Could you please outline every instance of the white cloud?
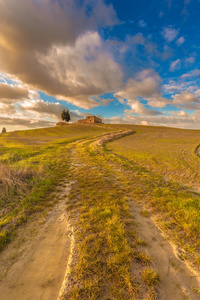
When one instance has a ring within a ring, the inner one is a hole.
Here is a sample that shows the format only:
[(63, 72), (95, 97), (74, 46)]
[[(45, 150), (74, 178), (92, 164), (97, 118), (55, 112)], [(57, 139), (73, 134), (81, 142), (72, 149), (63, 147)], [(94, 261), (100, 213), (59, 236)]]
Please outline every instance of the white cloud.
[(169, 27), (163, 27), (163, 31), (161, 33), (164, 38), (168, 43), (171, 42), (177, 38), (179, 31), (179, 29), (176, 29), (171, 26), (167, 26)]
[(174, 105), (175, 104), (179, 104), (179, 103), (183, 104), (190, 103), (197, 103), (199, 102), (199, 98), (195, 95), (187, 91), (185, 91), (180, 94), (177, 94), (173, 96), (172, 95)]
[(170, 113), (174, 116), (182, 117), (186, 117), (189, 115), (184, 111), (182, 110), (178, 112), (172, 112)]
[(133, 114), (131, 113), (142, 115), (142, 116), (147, 115), (152, 116), (159, 115), (163, 114), (161, 112), (154, 110), (145, 108), (145, 106), (140, 102), (136, 100), (134, 101), (135, 100), (130, 100), (129, 99), (128, 104), (131, 108), (132, 109), (125, 110), (124, 113), (128, 115)]
[(193, 64), (195, 61), (195, 57), (191, 56), (187, 58), (186, 57), (185, 62), (187, 64)]
[(178, 59), (175, 61), (171, 62), (170, 67), (170, 71), (173, 71), (179, 69), (181, 66), (181, 61), (182, 60)]
[(174, 99), (172, 100), (172, 104), (180, 108), (190, 109), (194, 110), (195, 109), (200, 109), (200, 100), (197, 95), (193, 94), (188, 91), (184, 91), (180, 94), (177, 94), (171, 97)]
[[(62, 105), (58, 102), (56, 103), (45, 101), (41, 99), (37, 99), (39, 100), (27, 100), (19, 104), (19, 108), (23, 113), (25, 115), (29, 114), (33, 114), (37, 116), (37, 118), (41, 119), (50, 118), (55, 122), (61, 120), (61, 113), (66, 107)], [(76, 122), (77, 120), (81, 118), (81, 113), (77, 114), (76, 112), (70, 112), (71, 120), (72, 122)]]
[(196, 70), (193, 70), (187, 73), (182, 75), (181, 77), (184, 78), (188, 78), (195, 77), (200, 75), (200, 70), (198, 69), (194, 69)]
[(200, 129), (200, 111), (197, 111), (192, 114), (188, 115), (189, 114), (177, 113), (179, 115), (175, 115), (173, 111), (171, 115), (151, 116), (138, 116), (129, 114), (122, 118), (123, 117), (104, 118), (105, 123), (118, 124), (135, 124), (140, 125), (159, 126), (163, 126), (179, 128), (198, 129)]
[(136, 78), (129, 79), (127, 83), (122, 89), (115, 93), (115, 97), (123, 104), (126, 99), (128, 105), (131, 107), (131, 111), (127, 110), (127, 111), (142, 115), (157, 115), (161, 113), (150, 108), (146, 108), (140, 101), (140, 97), (147, 100), (149, 106), (156, 107), (164, 107), (166, 104), (166, 99), (162, 98), (160, 91), (160, 82), (161, 80), (158, 74), (154, 71), (150, 69), (146, 69), (148, 70), (144, 70), (136, 75)]
[(183, 37), (179, 37), (181, 38), (177, 39), (176, 43), (179, 47), (180, 46), (185, 42), (185, 38)]

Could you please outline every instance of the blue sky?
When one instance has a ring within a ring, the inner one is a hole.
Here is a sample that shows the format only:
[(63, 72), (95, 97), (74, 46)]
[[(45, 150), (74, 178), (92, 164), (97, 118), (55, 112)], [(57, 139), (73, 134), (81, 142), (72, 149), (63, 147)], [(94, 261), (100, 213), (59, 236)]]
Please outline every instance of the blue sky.
[(61, 111), (66, 107), (70, 110), (73, 122), (90, 114), (100, 115), (106, 123), (118, 123), (152, 125), (196, 129), (200, 129), (200, 68), (199, 45), (200, 21), (199, 16), (200, 0), (165, 0), (161, 1), (149, 0), (133, 1), (73, 0), (17, 0), (0, 0), (0, 125), (10, 130), (34, 128), (52, 126), (59, 120)]

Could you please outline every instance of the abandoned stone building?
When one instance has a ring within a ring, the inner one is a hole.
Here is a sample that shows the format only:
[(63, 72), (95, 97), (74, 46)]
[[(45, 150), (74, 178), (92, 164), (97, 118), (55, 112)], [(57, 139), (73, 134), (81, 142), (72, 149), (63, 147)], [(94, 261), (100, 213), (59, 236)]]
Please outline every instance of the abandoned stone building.
[(83, 123), (92, 124), (97, 123), (101, 123), (102, 125), (102, 119), (96, 116), (90, 116), (86, 117), (86, 119), (77, 120), (79, 121), (77, 122), (82, 124)]

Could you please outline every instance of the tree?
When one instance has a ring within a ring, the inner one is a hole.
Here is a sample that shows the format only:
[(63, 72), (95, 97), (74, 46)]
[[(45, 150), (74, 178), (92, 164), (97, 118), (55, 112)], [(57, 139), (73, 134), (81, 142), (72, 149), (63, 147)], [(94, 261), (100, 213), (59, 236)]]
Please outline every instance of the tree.
[(69, 122), (71, 118), (70, 115), (69, 110), (66, 110), (64, 109), (61, 114), (61, 117), (63, 121)]
[(5, 127), (2, 129), (2, 133), (6, 133), (6, 129)]

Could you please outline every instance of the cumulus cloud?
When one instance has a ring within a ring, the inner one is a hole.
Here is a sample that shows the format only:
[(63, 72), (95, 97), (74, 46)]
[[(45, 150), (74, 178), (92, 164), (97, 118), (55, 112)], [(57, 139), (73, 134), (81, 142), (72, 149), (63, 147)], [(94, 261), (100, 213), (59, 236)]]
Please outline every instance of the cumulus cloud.
[[(104, 47), (99, 36), (95, 31), (99, 27), (111, 26), (119, 22), (118, 21), (112, 5), (106, 5), (103, 0), (91, 1), (62, 1), (62, 6), (60, 1), (43, 0), (39, 1), (29, 0), (18, 0), (17, 2), (12, 0), (0, 0), (0, 64), (3, 72), (11, 74), (23, 82), (37, 89), (69, 101), (77, 105), (84, 107), (92, 107), (98, 104), (89, 97), (91, 96), (109, 91), (115, 87), (114, 81), (119, 82), (121, 74), (119, 66), (115, 63), (110, 53)], [(98, 67), (99, 69), (99, 75), (95, 74)], [(84, 69), (88, 62), (88, 70)]]
[(187, 91), (182, 92), (181, 94), (179, 94), (172, 96), (173, 98), (173, 103), (184, 103), (182, 104), (189, 103), (195, 103), (199, 102), (199, 98), (195, 95), (194, 95), (191, 93)]
[(21, 87), (15, 85), (15, 86), (4, 83), (0, 83), (0, 99), (8, 99), (16, 101), (16, 99), (22, 99), (28, 97), (29, 93), (28, 89)]
[(116, 97), (121, 98), (129, 99), (137, 97), (149, 97), (158, 92), (160, 88), (160, 84), (159, 83), (161, 80), (159, 76), (154, 70), (150, 69), (146, 69), (136, 74), (135, 78), (130, 78), (122, 89), (116, 93), (115, 94)]
[(146, 115), (154, 116), (157, 115), (161, 115), (162, 113), (158, 111), (150, 109), (145, 108), (145, 107), (141, 102), (137, 101), (134, 101), (132, 100), (128, 102), (128, 103), (131, 108), (130, 110), (125, 110), (125, 113), (131, 115), (129, 114), (135, 113), (133, 114)]
[(183, 107), (189, 109), (200, 109), (200, 100), (197, 95), (193, 94), (188, 91), (184, 91), (180, 94), (177, 94), (173, 96), (172, 95), (173, 100), (172, 102), (175, 106), (179, 107)]
[(184, 111), (182, 110), (178, 112), (174, 112), (174, 113), (172, 112), (170, 113), (174, 116), (183, 117), (185, 117), (189, 115)]
[(161, 33), (165, 40), (169, 43), (176, 39), (179, 33), (179, 29), (176, 29), (171, 26), (167, 26), (169, 27), (163, 27), (163, 29)]
[[(34, 113), (37, 117), (41, 119), (47, 117), (54, 119), (54, 122), (59, 121), (61, 117), (61, 113), (66, 107), (57, 102), (57, 103), (50, 102), (46, 101), (41, 100), (43, 99), (40, 99), (36, 100), (27, 100), (21, 103), (20, 102), (19, 109), (27, 114), (32, 113)], [(81, 118), (81, 114), (79, 113), (74, 112), (70, 112), (71, 120), (72, 122), (76, 122), (77, 120)]]
[(144, 70), (136, 75), (136, 78), (132, 78), (128, 80), (127, 84), (120, 90), (116, 94), (115, 92), (115, 97), (123, 104), (125, 99), (131, 108), (131, 112), (138, 114), (145, 115), (156, 115), (161, 114), (160, 112), (150, 109), (152, 108), (146, 108), (140, 101), (140, 97), (148, 101), (148, 105), (156, 107), (164, 107), (166, 104), (166, 100), (162, 98), (160, 91), (160, 82), (161, 80), (157, 73), (150, 69), (146, 69), (148, 70)]
[(66, 100), (84, 108), (90, 108), (99, 105), (99, 103), (90, 97), (93, 96), (114, 91), (121, 85), (122, 79), (122, 73), (119, 66), (113, 59), (111, 54), (104, 50), (104, 45), (98, 33), (94, 32), (87, 32), (86, 34), (78, 38), (74, 46), (53, 47), (47, 56), (42, 55), (38, 55), (38, 59), (44, 67), (48, 68), (49, 75), (57, 81), (59, 81), (59, 86), (53, 86), (49, 88), (55, 93), (58, 99)]

